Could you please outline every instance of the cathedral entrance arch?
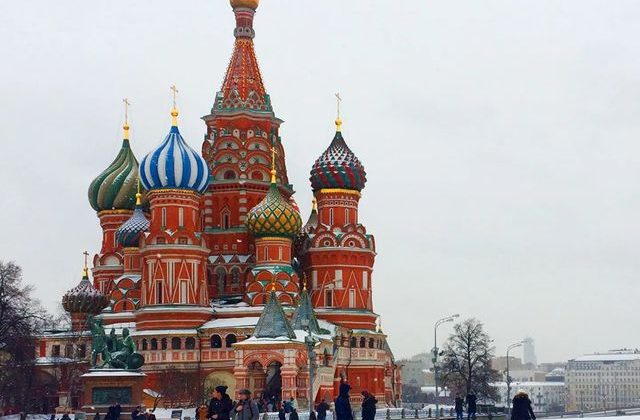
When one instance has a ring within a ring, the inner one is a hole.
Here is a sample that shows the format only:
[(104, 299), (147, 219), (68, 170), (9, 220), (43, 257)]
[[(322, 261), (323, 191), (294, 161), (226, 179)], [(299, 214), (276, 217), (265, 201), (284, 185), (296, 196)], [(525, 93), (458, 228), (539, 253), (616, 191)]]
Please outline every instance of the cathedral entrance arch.
[(282, 364), (277, 361), (273, 361), (267, 366), (266, 375), (265, 395), (269, 400), (282, 401), (282, 377), (281, 372)]
[(219, 371), (217, 372), (213, 372), (206, 376), (204, 383), (204, 389), (206, 398), (208, 398), (215, 387), (220, 385), (228, 387), (227, 392), (232, 398), (235, 394), (236, 390), (236, 381), (235, 377), (232, 373), (223, 371)]

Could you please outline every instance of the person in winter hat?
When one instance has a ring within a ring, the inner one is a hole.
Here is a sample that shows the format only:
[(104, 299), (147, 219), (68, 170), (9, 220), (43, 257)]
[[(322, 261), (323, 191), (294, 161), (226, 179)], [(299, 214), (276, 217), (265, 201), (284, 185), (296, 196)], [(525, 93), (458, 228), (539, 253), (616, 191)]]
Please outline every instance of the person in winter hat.
[(230, 420), (230, 413), (233, 408), (233, 402), (227, 393), (228, 386), (220, 385), (214, 388), (213, 397), (210, 401), (207, 414), (207, 418), (214, 420)]
[(339, 395), (335, 401), (335, 410), (336, 420), (353, 420), (353, 415), (350, 403), (350, 399), (349, 392), (351, 388), (346, 382), (342, 382), (339, 388)]
[(257, 405), (254, 400), (251, 399), (251, 392), (247, 389), (243, 389), (238, 392), (239, 400), (233, 407), (230, 413), (230, 418), (234, 420), (258, 420), (260, 414)]
[(460, 396), (459, 392), (456, 396), (454, 404), (455, 404), (456, 420), (463, 420), (463, 415), (464, 399)]
[(363, 397), (362, 406), (362, 420), (375, 420), (377, 399), (366, 390), (361, 393)]
[(536, 417), (533, 411), (532, 407), (532, 403), (527, 394), (524, 390), (519, 390), (513, 398), (512, 405), (511, 420), (536, 420)]

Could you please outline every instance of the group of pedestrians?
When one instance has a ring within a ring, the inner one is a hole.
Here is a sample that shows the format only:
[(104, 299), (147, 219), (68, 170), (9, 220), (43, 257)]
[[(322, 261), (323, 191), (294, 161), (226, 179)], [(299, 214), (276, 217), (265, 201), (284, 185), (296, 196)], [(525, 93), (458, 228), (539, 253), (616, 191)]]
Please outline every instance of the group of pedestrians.
[[(475, 394), (470, 393), (466, 396), (467, 414), (467, 419), (469, 420), (473, 419), (474, 420), (476, 419), (477, 405), (477, 398)], [(465, 402), (465, 399), (462, 398), (458, 392), (455, 399), (454, 403), (456, 415), (456, 420), (463, 420), (463, 414)]]
[[(527, 393), (523, 390), (519, 390), (516, 394), (511, 402), (512, 406), (511, 413), (511, 420), (536, 420), (531, 401)], [(469, 393), (466, 397), (466, 401), (457, 393), (454, 403), (455, 404), (456, 420), (463, 420), (464, 418), (463, 414), (465, 402), (467, 406), (467, 420), (476, 419), (477, 405), (477, 398), (473, 393)]]
[[(350, 402), (350, 397), (349, 393), (351, 389), (350, 385), (347, 383), (342, 383), (339, 388), (339, 395), (335, 401), (335, 412), (336, 420), (353, 420), (353, 413)], [(363, 398), (361, 409), (362, 420), (374, 420), (376, 412), (377, 399), (367, 391), (363, 390), (361, 394)]]

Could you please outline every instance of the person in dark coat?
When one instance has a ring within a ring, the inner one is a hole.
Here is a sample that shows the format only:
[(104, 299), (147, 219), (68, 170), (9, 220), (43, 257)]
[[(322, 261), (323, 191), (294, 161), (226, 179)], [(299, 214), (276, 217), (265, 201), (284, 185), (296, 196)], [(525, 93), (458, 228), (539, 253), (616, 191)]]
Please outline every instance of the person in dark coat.
[(289, 420), (299, 420), (299, 416), (297, 412), (296, 408), (292, 408), (292, 410), (289, 416)]
[(114, 408), (114, 419), (112, 420), (120, 420), (120, 418), (122, 410), (121, 406), (118, 401), (116, 404)]
[(281, 420), (286, 420), (286, 414), (284, 410), (285, 409), (281, 407), (278, 411), (278, 419)]
[(463, 420), (463, 413), (464, 399), (460, 396), (459, 392), (457, 395), (456, 393), (455, 404), (456, 420)]
[(513, 399), (512, 404), (511, 420), (536, 420), (536, 417), (533, 411), (532, 407), (532, 403), (528, 396), (524, 390), (519, 390), (516, 394)]
[(362, 420), (375, 420), (377, 399), (367, 391), (365, 390), (361, 393), (363, 397), (362, 406)]
[(349, 392), (351, 388), (347, 383), (342, 383), (339, 388), (339, 395), (335, 401), (335, 410), (336, 420), (353, 420), (353, 415), (350, 403), (350, 399)]
[(330, 407), (329, 406), (326, 401), (326, 400), (323, 399), (321, 403), (317, 405), (317, 420), (326, 420), (327, 411), (328, 411)]
[(227, 386), (217, 386), (213, 393), (213, 397), (210, 401), (207, 413), (207, 418), (215, 420), (229, 420), (230, 413), (233, 408), (233, 402), (227, 392)]
[[(94, 414), (93, 420), (101, 420), (101, 416), (99, 412), (96, 412), (95, 416)], [(50, 420), (55, 420), (55, 418), (54, 418)]]
[(477, 398), (474, 393), (469, 393), (467, 396), (467, 416), (468, 420), (472, 419), (475, 420), (476, 418), (477, 402)]
[(141, 406), (137, 406), (132, 412), (131, 415), (131, 419), (134, 420), (138, 420), (139, 417), (141, 413)]

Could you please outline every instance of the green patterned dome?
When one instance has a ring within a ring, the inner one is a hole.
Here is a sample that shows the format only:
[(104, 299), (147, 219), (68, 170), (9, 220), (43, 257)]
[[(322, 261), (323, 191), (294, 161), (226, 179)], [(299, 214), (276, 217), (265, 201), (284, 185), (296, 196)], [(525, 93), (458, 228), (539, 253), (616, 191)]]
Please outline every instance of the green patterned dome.
[(105, 210), (110, 210), (114, 209), (123, 210), (132, 210), (135, 208), (138, 176), (138, 162), (133, 153), (130, 147), (129, 140), (124, 138), (121, 149), (113, 162), (99, 175), (93, 180), (89, 187), (88, 194), (89, 201), (93, 209), (99, 212)]
[(250, 232), (257, 237), (291, 237), (295, 235), (300, 231), (302, 224), (302, 220), (300, 215), (280, 193), (275, 181), (272, 176), (272, 181), (268, 192), (264, 199), (248, 212), (247, 225)]

